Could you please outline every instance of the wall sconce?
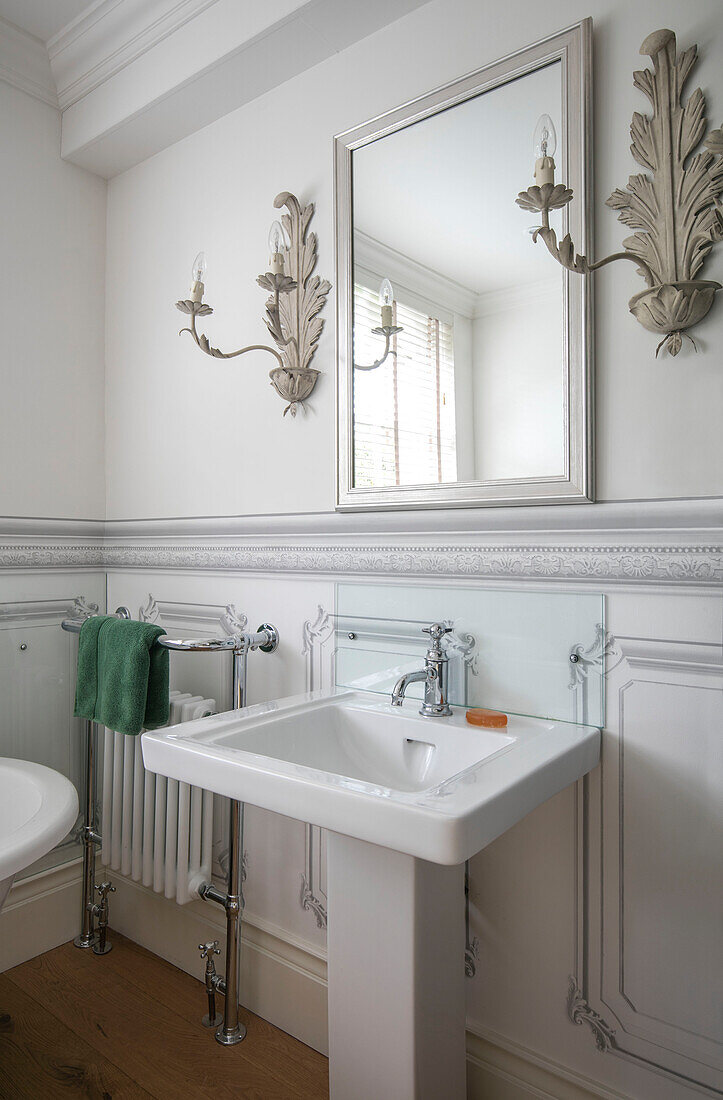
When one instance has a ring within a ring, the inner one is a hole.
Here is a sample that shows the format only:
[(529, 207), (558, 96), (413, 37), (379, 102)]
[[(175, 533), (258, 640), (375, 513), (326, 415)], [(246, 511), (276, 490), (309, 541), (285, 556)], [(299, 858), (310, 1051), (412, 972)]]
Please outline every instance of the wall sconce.
[(257, 277), (257, 283), (271, 293), (265, 304), (265, 323), (277, 347), (254, 343), (227, 354), (212, 346), (207, 336), (196, 329), (196, 317), (213, 314), (213, 308), (203, 302), (206, 265), (204, 254), (200, 252), (194, 261), (189, 298), (176, 302), (176, 307), (190, 317), (190, 326), (179, 331), (189, 333), (202, 351), (215, 358), (230, 359), (252, 351), (267, 351), (279, 362), (269, 373), (271, 385), (288, 404), (283, 411), (295, 417), (298, 409), (311, 394), (321, 372), (309, 366), (317, 347), (324, 323), (320, 315), (332, 284), (313, 273), (317, 263), (317, 237), (308, 227), (314, 212), (314, 204), (309, 204), (302, 210), (297, 198), (289, 192), (281, 192), (274, 200), (275, 209), (287, 207), (288, 213), (272, 224), (269, 236), (270, 259), (268, 272)]
[(392, 286), (388, 278), (384, 278), (380, 286), (379, 296), (381, 305), (381, 325), (371, 330), (373, 334), (385, 336), (385, 349), (382, 357), (367, 365), (354, 363), (354, 368), (358, 370), (367, 371), (373, 370), (381, 366), (386, 360), (390, 354), (396, 357), (396, 352), (391, 350), (391, 337), (403, 331), (403, 327), (395, 325), (393, 321), (393, 304), (394, 298)]
[(605, 204), (619, 211), (619, 220), (636, 231), (623, 241), (624, 250), (594, 263), (576, 253), (569, 233), (559, 243), (549, 223), (549, 210), (565, 207), (574, 196), (570, 189), (554, 182), (554, 151), (547, 116), (541, 117), (535, 132), (535, 185), (520, 193), (516, 201), (521, 208), (542, 213), (542, 225), (533, 234), (534, 242), (540, 236), (555, 259), (569, 270), (584, 275), (618, 259), (633, 260), (648, 286), (629, 300), (630, 311), (647, 330), (663, 335), (655, 354), (664, 346), (674, 357), (680, 350), (684, 333), (696, 349), (695, 341), (684, 331), (704, 319), (721, 284), (696, 278), (714, 243), (723, 239), (723, 127), (711, 132), (704, 143), (706, 151), (694, 153), (706, 133), (705, 100), (700, 89), (694, 91), (683, 106), (681, 92), (697, 58), (697, 45), (677, 55), (675, 33), (665, 28), (647, 36), (639, 51), (652, 59), (654, 68), (634, 72), (633, 85), (645, 93), (653, 108), (652, 117), (636, 112), (631, 122), (632, 154), (636, 161), (653, 176), (643, 173), (631, 176), (626, 190), (616, 189)]

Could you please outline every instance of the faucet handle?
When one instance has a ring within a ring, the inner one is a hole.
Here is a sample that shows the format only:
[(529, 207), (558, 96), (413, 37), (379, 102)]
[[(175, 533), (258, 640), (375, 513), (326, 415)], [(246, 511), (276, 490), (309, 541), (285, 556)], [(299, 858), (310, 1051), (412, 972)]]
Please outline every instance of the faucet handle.
[(220, 954), (219, 943), (218, 939), (197, 945), (201, 955), (202, 959)]
[(445, 634), (452, 632), (452, 627), (438, 623), (434, 623), (427, 627), (421, 630), (430, 635), (432, 648), (436, 651), (441, 651), (441, 640)]

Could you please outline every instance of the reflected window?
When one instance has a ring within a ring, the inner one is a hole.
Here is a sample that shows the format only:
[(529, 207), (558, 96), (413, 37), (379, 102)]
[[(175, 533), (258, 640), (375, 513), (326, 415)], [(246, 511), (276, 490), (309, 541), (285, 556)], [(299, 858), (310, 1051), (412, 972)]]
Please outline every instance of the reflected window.
[[(392, 338), (392, 353), (378, 369), (367, 371), (354, 370), (354, 486), (369, 487), (454, 482), (457, 478), (454, 384), (454, 330), (451, 322), (395, 298), (393, 323), (404, 330)], [(379, 324), (379, 289), (356, 282), (354, 288), (354, 361), (372, 362), (380, 355), (380, 336), (371, 333)]]

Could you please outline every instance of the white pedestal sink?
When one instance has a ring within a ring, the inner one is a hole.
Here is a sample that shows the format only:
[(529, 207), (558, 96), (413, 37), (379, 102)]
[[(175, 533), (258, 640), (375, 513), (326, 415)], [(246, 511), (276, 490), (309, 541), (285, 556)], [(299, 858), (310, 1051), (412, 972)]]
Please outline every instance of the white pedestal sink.
[(341, 689), (331, 694), (312, 693), (211, 717), (143, 735), (144, 763), (149, 770), (328, 829), (328, 958), (330, 1083), (332, 1100), (352, 1100), (375, 1096), (406, 1100), (462, 1100), (465, 1094), (464, 938), (463, 863), (542, 802), (592, 769), (599, 760), (600, 732), (596, 728), (512, 716), (505, 730), (489, 730), (467, 725), (462, 707), (446, 718), (421, 719), (413, 699), (394, 709), (384, 698)]

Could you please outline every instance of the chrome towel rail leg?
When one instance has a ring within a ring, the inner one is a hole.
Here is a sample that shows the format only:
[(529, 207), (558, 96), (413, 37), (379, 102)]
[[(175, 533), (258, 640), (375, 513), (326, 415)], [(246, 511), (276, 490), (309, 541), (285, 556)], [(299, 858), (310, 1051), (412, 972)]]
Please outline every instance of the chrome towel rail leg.
[[(107, 954), (113, 946), (107, 940), (108, 908), (107, 892), (115, 890), (110, 883), (103, 884), (105, 888), (101, 893), (101, 903), (96, 904), (94, 899), (96, 846), (102, 842), (95, 818), (96, 760), (96, 724), (87, 718), (84, 722), (86, 743), (85, 806), (85, 818), (82, 832), (83, 852), (83, 863), (82, 930), (74, 939), (74, 946), (84, 949), (92, 948), (95, 954)], [(78, 619), (68, 619), (61, 622), (62, 629), (71, 633), (79, 633), (85, 618)], [(121, 606), (116, 609), (115, 617), (127, 619), (131, 617), (128, 608)], [(102, 916), (101, 943), (95, 927), (95, 915)]]
[(82, 832), (83, 850), (83, 867), (82, 930), (74, 940), (74, 945), (79, 948), (92, 948), (97, 939), (94, 926), (93, 901), (95, 873), (95, 839), (96, 835), (94, 815), (95, 791), (95, 730), (93, 721), (84, 720), (86, 741), (85, 818)]

